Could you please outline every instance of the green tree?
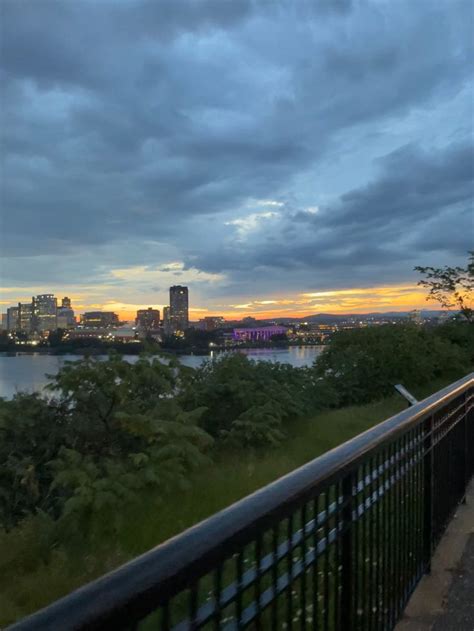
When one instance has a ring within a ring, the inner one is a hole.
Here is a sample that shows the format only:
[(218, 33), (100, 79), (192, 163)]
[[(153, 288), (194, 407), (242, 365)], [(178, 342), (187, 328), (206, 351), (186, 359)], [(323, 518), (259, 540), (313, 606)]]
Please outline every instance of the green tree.
[(101, 507), (131, 501), (138, 489), (153, 488), (164, 494), (174, 485), (184, 484), (191, 469), (202, 464), (204, 454), (213, 441), (198, 425), (203, 409), (183, 410), (174, 396), (187, 372), (174, 359), (166, 363), (157, 359), (142, 357), (134, 364), (126, 362), (119, 356), (112, 356), (106, 362), (88, 358), (75, 362), (69, 362), (52, 379), (49, 389), (52, 396), (48, 398), (37, 395), (17, 395), (12, 401), (0, 401), (0, 429), (3, 439), (0, 445), (0, 519), (9, 528), (26, 515), (40, 509), (56, 517), (74, 514), (74, 522), (79, 523), (78, 511), (85, 520)]
[(426, 277), (418, 282), (418, 285), (429, 288), (429, 294), (426, 300), (434, 300), (440, 303), (446, 309), (454, 308), (458, 309), (468, 322), (474, 322), (474, 311), (473, 307), (474, 297), (474, 251), (470, 251), (466, 268), (445, 266), (441, 268), (427, 267), (416, 266), (414, 269)]
[(241, 437), (241, 444), (248, 445), (252, 442), (261, 447), (264, 443), (273, 444), (282, 437), (283, 424), (314, 412), (317, 385), (307, 370), (292, 367), (288, 364), (252, 361), (240, 353), (224, 355), (214, 362), (207, 362), (192, 373), (180, 399), (185, 409), (205, 408), (201, 422), (204, 429), (217, 439), (230, 440), (235, 445)]
[(315, 372), (318, 377), (322, 378), (338, 392), (341, 404), (364, 403), (391, 394), (395, 384), (400, 382), (408, 387), (426, 383), (444, 374), (457, 374), (468, 370), (469, 363), (467, 354), (463, 349), (435, 334), (433, 330), (411, 324), (398, 324), (337, 332), (333, 337), (330, 344), (315, 362)]
[(48, 464), (55, 456), (62, 445), (72, 442), (72, 434), (62, 409), (55, 403), (42, 398), (37, 394), (25, 394), (19, 393), (10, 402), (0, 398), (0, 523), (7, 528), (13, 527), (17, 522), (30, 513), (41, 510), (57, 515), (54, 497), (49, 493), (53, 475)]

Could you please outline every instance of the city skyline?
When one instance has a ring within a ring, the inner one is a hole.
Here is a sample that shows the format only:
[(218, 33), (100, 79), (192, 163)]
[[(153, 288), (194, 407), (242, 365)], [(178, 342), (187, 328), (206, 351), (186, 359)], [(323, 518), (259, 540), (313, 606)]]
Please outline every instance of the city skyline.
[[(214, 308), (194, 305), (192, 300), (189, 307), (190, 320), (195, 321), (207, 315), (221, 315), (231, 320), (249, 316), (264, 318), (301, 317), (318, 313), (328, 313), (341, 314), (401, 311), (405, 312), (417, 309), (438, 309), (437, 303), (426, 302), (426, 292), (422, 287), (406, 285), (377, 288), (355, 288), (338, 291), (316, 292), (312, 294), (302, 294), (293, 302), (287, 299), (264, 300), (236, 305), (231, 305)], [(69, 297), (77, 314), (95, 310), (116, 312), (122, 321), (130, 321), (135, 319), (137, 311), (151, 307), (159, 309), (161, 313), (169, 304), (169, 298), (162, 303), (152, 302), (134, 305), (128, 305), (128, 309), (116, 302), (96, 303), (84, 303), (69, 291)], [(20, 302), (32, 301), (26, 294), (18, 301), (1, 301), (4, 312), (7, 307), (15, 306)], [(65, 294), (58, 291), (53, 291), (59, 297)]]
[(384, 0), (253, 3), (201, 1), (198, 12), (189, 0), (167, 3), (130, 0), (119, 3), (7, 1), (2, 3), (2, 214), (2, 309), (48, 291), (70, 296), (79, 310), (115, 310), (126, 320), (139, 308), (167, 306), (166, 288), (179, 283), (193, 288), (191, 318), (206, 315), (277, 317), (326, 311), (337, 313), (436, 308), (417, 285), (416, 265), (463, 265), (473, 237), (473, 41), (474, 4), (465, 0), (403, 4)]

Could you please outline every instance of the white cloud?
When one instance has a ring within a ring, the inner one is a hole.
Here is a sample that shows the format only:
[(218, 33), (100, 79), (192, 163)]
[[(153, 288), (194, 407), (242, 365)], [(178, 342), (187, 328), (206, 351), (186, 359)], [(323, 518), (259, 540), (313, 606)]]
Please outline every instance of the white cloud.
[(284, 206), (284, 203), (269, 199), (264, 199), (262, 200), (257, 200), (254, 204), (261, 206), (270, 206), (279, 207)]
[(237, 227), (237, 231), (240, 237), (245, 237), (248, 233), (256, 231), (260, 228), (263, 221), (279, 217), (279, 213), (268, 211), (267, 212), (250, 214), (245, 217), (232, 220), (224, 223), (227, 225), (233, 225)]

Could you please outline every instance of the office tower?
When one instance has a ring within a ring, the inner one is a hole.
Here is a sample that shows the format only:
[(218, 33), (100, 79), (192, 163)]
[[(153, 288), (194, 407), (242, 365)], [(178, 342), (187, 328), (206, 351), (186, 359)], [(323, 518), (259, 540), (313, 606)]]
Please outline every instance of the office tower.
[(44, 295), (39, 295), (33, 298), (33, 303), (34, 329), (39, 332), (53, 331), (57, 329), (57, 298), (52, 294), (42, 294)]
[(7, 309), (7, 328), (9, 331), (13, 331), (17, 330), (18, 326), (18, 322), (19, 308), (17, 307), (11, 307)]
[(173, 332), (184, 332), (189, 326), (189, 319), (188, 288), (183, 286), (172, 286), (170, 289), (170, 310), (169, 314), (171, 328)]
[(151, 307), (150, 308), (137, 310), (136, 315), (136, 321), (135, 319), (136, 326), (145, 331), (154, 330), (159, 328), (160, 320), (160, 311)]
[(18, 306), (17, 330), (19, 330), (28, 333), (32, 333), (34, 326), (34, 307), (32, 302), (30, 303), (19, 303)]
[(94, 328), (105, 328), (117, 326), (119, 325), (119, 319), (117, 315), (113, 312), (106, 312), (97, 311), (93, 312), (88, 312), (84, 313), (81, 317), (81, 324), (84, 326)]
[(8, 330), (7, 317), (7, 313), (2, 313), (1, 316), (0, 330), (4, 331)]
[(163, 309), (163, 330), (165, 334), (169, 334), (171, 332), (170, 321), (170, 310), (169, 306), (165, 306)]
[(62, 306), (57, 308), (57, 325), (58, 329), (70, 329), (76, 327), (76, 321), (74, 312), (71, 307), (71, 303), (70, 299), (66, 297), (62, 299)]

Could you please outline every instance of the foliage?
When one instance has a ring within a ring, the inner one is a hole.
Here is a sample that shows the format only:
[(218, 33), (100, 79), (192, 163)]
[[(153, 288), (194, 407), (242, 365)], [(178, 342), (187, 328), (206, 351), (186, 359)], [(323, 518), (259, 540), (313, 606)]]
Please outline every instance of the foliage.
[(288, 343), (288, 337), (286, 333), (282, 333), (278, 334), (275, 334), (270, 337), (270, 341), (275, 343), (278, 345), (287, 345)]
[(54, 513), (54, 501), (48, 491), (52, 482), (52, 473), (48, 466), (49, 461), (54, 458), (61, 446), (71, 440), (70, 426), (66, 422), (61, 409), (57, 404), (42, 398), (37, 394), (18, 394), (10, 401), (0, 400), (0, 521), (6, 528), (10, 528), (26, 515), (37, 510)]
[(433, 332), (437, 336), (447, 341), (464, 350), (468, 357), (471, 366), (474, 366), (474, 323), (470, 323), (466, 321), (461, 321), (451, 320), (435, 328)]
[(62, 341), (66, 331), (63, 329), (59, 328), (57, 329), (49, 332), (48, 337), (48, 344), (53, 347), (56, 346), (60, 345)]
[(436, 300), (445, 308), (457, 308), (468, 322), (474, 322), (474, 310), (472, 306), (474, 301), (474, 251), (470, 251), (466, 268), (445, 266), (441, 268), (427, 267), (418, 266), (414, 269), (427, 277), (418, 282), (419, 285), (429, 288), (429, 294), (426, 300)]
[(188, 328), (184, 333), (184, 336), (168, 335), (163, 337), (161, 345), (163, 349), (166, 349), (180, 351), (208, 351), (210, 343), (217, 344), (221, 341), (219, 331), (206, 331), (192, 328)]
[(456, 374), (468, 369), (469, 361), (467, 352), (447, 339), (435, 334), (432, 330), (412, 324), (399, 324), (342, 331), (335, 334), (329, 346), (315, 362), (315, 374), (325, 379), (339, 394), (341, 404), (362, 403), (391, 394), (394, 385), (400, 382), (409, 388), (429, 382), (444, 374)]
[(7, 331), (3, 330), (1, 331), (0, 332), (0, 352), (2, 352), (9, 351), (14, 349), (16, 345), (15, 340), (11, 339)]
[[(295, 368), (287, 364), (264, 362), (254, 362), (241, 353), (224, 355), (212, 362), (207, 362), (193, 372), (180, 399), (185, 408), (205, 407), (201, 422), (203, 428), (215, 438), (236, 444), (260, 446), (264, 444), (274, 444), (282, 438), (282, 424), (307, 415), (315, 409), (315, 383), (310, 380), (308, 370)], [(321, 401), (321, 407), (331, 402)]]
[(282, 412), (280, 406), (271, 399), (265, 403), (250, 407), (239, 415), (232, 423), (229, 430), (222, 430), (221, 435), (224, 441), (231, 446), (238, 447), (260, 447), (268, 445), (276, 445), (283, 439), (284, 435), (281, 428), (282, 418)]
[(173, 395), (186, 371), (175, 362), (165, 363), (156, 359), (140, 358), (134, 365), (124, 361), (118, 356), (112, 356), (106, 362), (89, 358), (76, 362), (68, 362), (52, 380), (49, 389), (53, 396), (49, 399), (38, 395), (17, 395), (10, 401), (0, 401), (0, 426), (3, 436), (0, 446), (0, 472), (1, 522), (9, 529), (23, 517), (40, 509), (52, 515), (73, 523), (84, 525), (94, 512), (103, 508), (132, 502), (137, 490), (153, 487), (164, 493), (174, 485), (185, 484), (190, 469), (202, 465), (204, 453), (213, 441), (197, 424), (203, 410), (184, 411)]

